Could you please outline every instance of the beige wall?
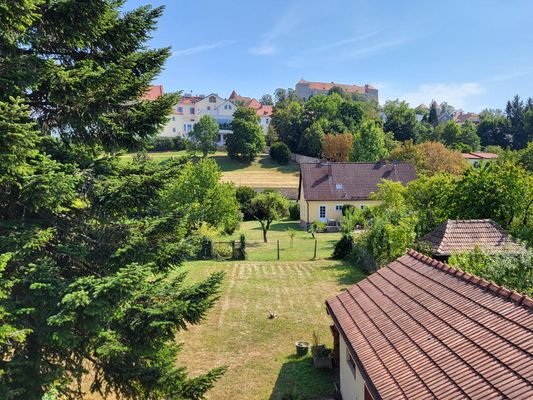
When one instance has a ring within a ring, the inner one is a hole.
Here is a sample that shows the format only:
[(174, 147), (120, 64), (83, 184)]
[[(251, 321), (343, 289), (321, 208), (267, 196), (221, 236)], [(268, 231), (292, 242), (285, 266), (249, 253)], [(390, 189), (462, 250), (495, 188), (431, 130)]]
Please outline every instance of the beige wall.
[(379, 201), (371, 200), (349, 201), (305, 201), (303, 198), (303, 193), (300, 193), (300, 219), (307, 223), (312, 223), (319, 220), (319, 210), (320, 206), (326, 206), (326, 220), (336, 220), (340, 222), (342, 215), (342, 209), (337, 211), (336, 206), (341, 207), (346, 204), (359, 208), (362, 206), (374, 206), (380, 203)]
[(340, 389), (343, 400), (364, 400), (364, 391), (365, 383), (358, 367), (355, 368), (355, 374), (353, 368), (348, 363), (348, 349), (341, 334), (339, 341), (339, 362), (340, 384)]

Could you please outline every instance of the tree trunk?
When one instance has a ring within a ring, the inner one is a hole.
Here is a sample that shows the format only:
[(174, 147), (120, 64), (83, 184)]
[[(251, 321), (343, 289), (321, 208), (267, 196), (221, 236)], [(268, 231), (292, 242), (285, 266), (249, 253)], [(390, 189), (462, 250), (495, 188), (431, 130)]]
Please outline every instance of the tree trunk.
[(267, 229), (264, 225), (262, 228), (263, 228), (263, 235), (264, 243), (267, 243)]

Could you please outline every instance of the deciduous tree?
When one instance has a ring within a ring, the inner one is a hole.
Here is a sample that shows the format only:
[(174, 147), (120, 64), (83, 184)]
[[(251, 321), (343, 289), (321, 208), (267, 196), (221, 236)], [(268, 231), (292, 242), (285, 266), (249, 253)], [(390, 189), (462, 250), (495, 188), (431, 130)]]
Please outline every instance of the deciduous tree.
[(219, 127), (216, 121), (211, 115), (203, 115), (195, 125), (190, 135), (194, 148), (200, 150), (205, 158), (210, 153), (214, 153), (216, 149), (216, 145), (219, 134)]
[(241, 107), (233, 115), (232, 127), (233, 133), (227, 136), (226, 143), (226, 147), (229, 157), (233, 159), (238, 159), (249, 162), (254, 160), (257, 156), (264, 148), (266, 144), (265, 140), (265, 136), (259, 123), (259, 118), (256, 114), (255, 110), (250, 108)]
[(348, 161), (351, 148), (353, 144), (353, 136), (350, 134), (343, 134), (333, 135), (329, 134), (324, 136), (322, 147), (322, 151), (323, 157), (327, 160), (335, 162), (343, 162)]
[(367, 162), (374, 162), (387, 157), (388, 155), (388, 151), (386, 145), (386, 141), (385, 134), (381, 128), (373, 121), (366, 121), (361, 127), (356, 134), (354, 139), (353, 146), (350, 156), (350, 161)]
[(267, 233), (272, 223), (276, 220), (288, 215), (288, 202), (279, 192), (271, 191), (258, 194), (251, 202), (251, 213), (256, 220), (260, 223), (262, 229), (264, 242), (268, 242)]

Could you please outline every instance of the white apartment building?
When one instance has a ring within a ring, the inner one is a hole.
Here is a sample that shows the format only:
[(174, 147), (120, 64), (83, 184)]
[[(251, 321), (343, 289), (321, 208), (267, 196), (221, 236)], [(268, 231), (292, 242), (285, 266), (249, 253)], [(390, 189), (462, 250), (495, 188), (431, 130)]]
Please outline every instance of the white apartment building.
[[(233, 114), (238, 107), (230, 96), (230, 100), (221, 98), (218, 94), (213, 93), (207, 96), (204, 95), (194, 96), (190, 94), (184, 94), (173, 108), (169, 120), (160, 133), (159, 137), (177, 137), (188, 138), (194, 126), (202, 116), (209, 115), (214, 118), (219, 125), (219, 139), (217, 143), (218, 146), (224, 146), (225, 140), (227, 135), (232, 133), (231, 127), (231, 123), (233, 119)], [(259, 118), (262, 129), (266, 133), (271, 119), (272, 111), (272, 106), (264, 106), (254, 99), (249, 99), (254, 101), (242, 105), (246, 107), (254, 108)], [(144, 97), (145, 100), (153, 100), (163, 94), (163, 85), (152, 86)]]

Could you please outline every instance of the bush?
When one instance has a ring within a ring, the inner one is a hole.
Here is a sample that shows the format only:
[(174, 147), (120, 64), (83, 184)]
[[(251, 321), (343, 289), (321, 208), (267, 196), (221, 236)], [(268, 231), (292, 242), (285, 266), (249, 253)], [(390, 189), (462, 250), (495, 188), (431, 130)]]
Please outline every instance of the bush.
[(332, 257), (335, 259), (343, 259), (347, 257), (350, 253), (352, 251), (353, 245), (353, 237), (349, 234), (344, 234), (341, 238), (335, 245), (334, 251)]
[(296, 221), (300, 220), (300, 204), (297, 202), (292, 202), (289, 206), (289, 216), (290, 220), (294, 220)]
[(176, 151), (185, 150), (186, 146), (186, 140), (180, 137), (172, 137), (174, 138), (166, 137), (156, 137), (153, 141), (151, 145), (150, 151), (156, 152), (171, 151)]
[(272, 145), (269, 153), (272, 159), (276, 161), (280, 164), (286, 164), (290, 161), (291, 157), (291, 152), (289, 148), (285, 143), (281, 142), (277, 142)]
[(236, 188), (236, 197), (239, 204), (240, 210), (243, 215), (243, 220), (247, 221), (254, 220), (251, 209), (251, 204), (252, 200), (256, 197), (257, 193), (253, 188), (246, 186), (241, 186)]

